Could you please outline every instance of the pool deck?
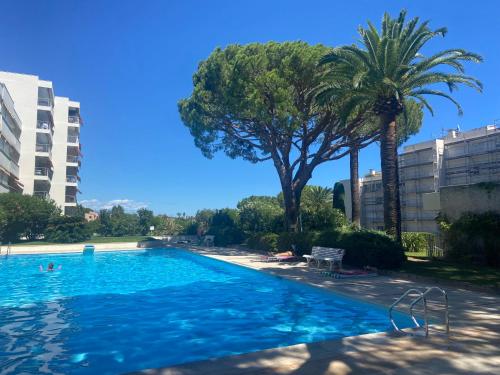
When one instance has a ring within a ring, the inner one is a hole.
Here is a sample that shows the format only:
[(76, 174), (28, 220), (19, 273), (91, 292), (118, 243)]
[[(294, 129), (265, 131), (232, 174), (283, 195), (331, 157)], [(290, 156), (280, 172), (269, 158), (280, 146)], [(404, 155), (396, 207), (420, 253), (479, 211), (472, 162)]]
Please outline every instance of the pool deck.
[[(203, 361), (165, 368), (143, 370), (135, 374), (161, 375), (236, 374), (254, 375), (261, 374), (297, 375), (320, 374), (479, 374), (498, 374), (500, 366), (500, 295), (486, 293), (433, 283), (446, 289), (449, 297), (451, 334), (450, 339), (436, 331), (443, 327), (436, 325), (428, 338), (420, 336), (403, 336), (390, 333), (377, 333), (308, 344), (302, 344)], [(189, 249), (203, 255), (324, 288), (387, 307), (409, 288), (423, 289), (431, 284), (385, 276), (339, 280), (325, 277), (313, 267), (309, 268), (302, 262), (292, 263), (268, 263), (259, 261), (258, 255), (234, 249), (220, 248), (197, 248)], [(11, 254), (54, 253), (61, 252), (78, 252), (82, 250), (82, 244), (74, 245), (61, 245), (13, 247)], [(96, 251), (107, 251), (115, 249), (137, 249), (137, 243), (111, 243), (107, 244), (96, 244)], [(429, 304), (436, 323), (440, 323), (439, 296), (434, 303)]]
[[(151, 375), (246, 374), (285, 374), (289, 375), (324, 374), (486, 374), (498, 374), (500, 367), (500, 296), (457, 288), (445, 286), (449, 296), (451, 331), (450, 339), (436, 331), (442, 326), (436, 325), (429, 338), (418, 336), (403, 336), (390, 333), (378, 333), (308, 344), (302, 344), (198, 362), (166, 368), (145, 370), (137, 373)], [(203, 255), (328, 289), (370, 302), (388, 306), (409, 288), (424, 288), (432, 285), (384, 276), (340, 280), (326, 277), (313, 268), (308, 268), (302, 261), (294, 264), (280, 263), (269, 263), (258, 261), (258, 257), (235, 249), (217, 248), (196, 248), (191, 250)], [(439, 300), (437, 296), (435, 304), (430, 304), (436, 320), (439, 316)]]

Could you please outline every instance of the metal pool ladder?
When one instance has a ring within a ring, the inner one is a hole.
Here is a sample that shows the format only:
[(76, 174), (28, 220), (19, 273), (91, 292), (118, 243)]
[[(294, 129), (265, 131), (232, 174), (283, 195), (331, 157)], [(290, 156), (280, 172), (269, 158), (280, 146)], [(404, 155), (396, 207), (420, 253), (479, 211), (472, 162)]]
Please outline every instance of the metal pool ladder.
[(428, 296), (431, 292), (437, 291), (443, 296), (445, 305), (444, 304), (445, 312), (444, 320), (445, 326), (445, 331), (448, 336), (450, 332), (449, 321), (449, 313), (448, 296), (445, 290), (435, 286), (427, 288), (423, 291), (413, 288), (408, 290), (399, 297), (389, 308), (389, 318), (396, 332), (413, 335), (412, 334), (399, 328), (393, 318), (393, 309), (406, 298), (411, 294), (417, 295), (417, 297), (413, 299), (409, 306), (410, 306), (409, 313), (411, 318), (417, 329), (422, 328), (421, 324), (417, 320), (414, 313), (414, 307), (421, 302), (423, 306), (424, 324), (425, 336), (428, 337), (429, 333), (428, 310), (427, 306)]

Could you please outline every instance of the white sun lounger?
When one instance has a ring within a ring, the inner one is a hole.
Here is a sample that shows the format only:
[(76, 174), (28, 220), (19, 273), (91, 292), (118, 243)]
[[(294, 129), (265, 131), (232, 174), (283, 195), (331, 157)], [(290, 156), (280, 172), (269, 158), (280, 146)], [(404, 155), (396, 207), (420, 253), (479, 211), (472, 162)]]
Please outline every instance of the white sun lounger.
[(302, 256), (306, 259), (308, 267), (311, 262), (316, 262), (316, 266), (319, 267), (322, 262), (326, 262), (329, 266), (329, 268), (331, 271), (335, 263), (337, 263), (341, 269), (342, 265), (342, 260), (345, 254), (345, 250), (337, 248), (331, 248), (315, 246), (312, 249), (311, 255), (306, 255)]

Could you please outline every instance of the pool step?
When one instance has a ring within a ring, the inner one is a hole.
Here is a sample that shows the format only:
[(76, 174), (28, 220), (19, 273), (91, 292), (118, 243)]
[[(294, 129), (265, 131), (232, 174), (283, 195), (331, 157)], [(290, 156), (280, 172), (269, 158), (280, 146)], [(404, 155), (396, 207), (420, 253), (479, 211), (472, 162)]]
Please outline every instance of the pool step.
[[(396, 332), (411, 335), (415, 335), (415, 333), (423, 330), (425, 337), (429, 336), (428, 305), (428, 297), (430, 293), (437, 292), (443, 296), (444, 300), (444, 316), (445, 332), (448, 337), (450, 332), (449, 321), (449, 313), (448, 296), (446, 291), (436, 286), (427, 288), (423, 291), (415, 288), (409, 289), (398, 298), (389, 308), (389, 319)], [(417, 297), (413, 299), (409, 305), (409, 314), (415, 326), (413, 328), (413, 332), (404, 331), (398, 327), (393, 317), (393, 309), (403, 301), (412, 295)], [(424, 325), (422, 326), (415, 317), (414, 311), (415, 307), (421, 303), (423, 308)]]

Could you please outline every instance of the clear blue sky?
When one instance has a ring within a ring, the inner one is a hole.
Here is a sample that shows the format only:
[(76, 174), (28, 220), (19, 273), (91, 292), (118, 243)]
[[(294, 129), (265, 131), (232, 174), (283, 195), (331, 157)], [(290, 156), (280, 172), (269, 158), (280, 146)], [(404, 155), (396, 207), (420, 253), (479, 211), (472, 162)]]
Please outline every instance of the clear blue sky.
[[(413, 143), (439, 135), (442, 128), (450, 128), (460, 124), (462, 129), (478, 127), (500, 118), (500, 21), (500, 4), (496, 1), (331, 1), (201, 1), (175, 0), (167, 1), (19, 1), (3, 0), (0, 35), (0, 70), (34, 74), (53, 82), (56, 94), (80, 101), (85, 124), (82, 129), (83, 161), (81, 172), (82, 179), (80, 200), (94, 201), (96, 205), (105, 205), (114, 200), (123, 200), (128, 208), (146, 205), (157, 213), (193, 213), (200, 208), (234, 207), (238, 200), (249, 195), (273, 195), (279, 192), (278, 179), (271, 162), (254, 165), (242, 160), (232, 160), (220, 153), (212, 160), (204, 159), (179, 119), (177, 101), (191, 93), (191, 78), (199, 61), (206, 58), (215, 47), (236, 43), (299, 40), (333, 46), (355, 42), (357, 26), (371, 20), (378, 24), (385, 10), (395, 14), (405, 6), (411, 15), (431, 20), (434, 27), (447, 26), (450, 34), (431, 45), (437, 49), (460, 47), (482, 54), (486, 63), (470, 67), (468, 72), (483, 80), (485, 87), (483, 95), (464, 88), (455, 95), (464, 107), (465, 115), (460, 118), (451, 104), (442, 99), (433, 99), (436, 117), (426, 114), (422, 131), (408, 142)], [(332, 186), (334, 181), (348, 177), (348, 159), (322, 165), (313, 175), (312, 184)], [(374, 146), (361, 153), (361, 173), (371, 168), (379, 169), (378, 147)]]

